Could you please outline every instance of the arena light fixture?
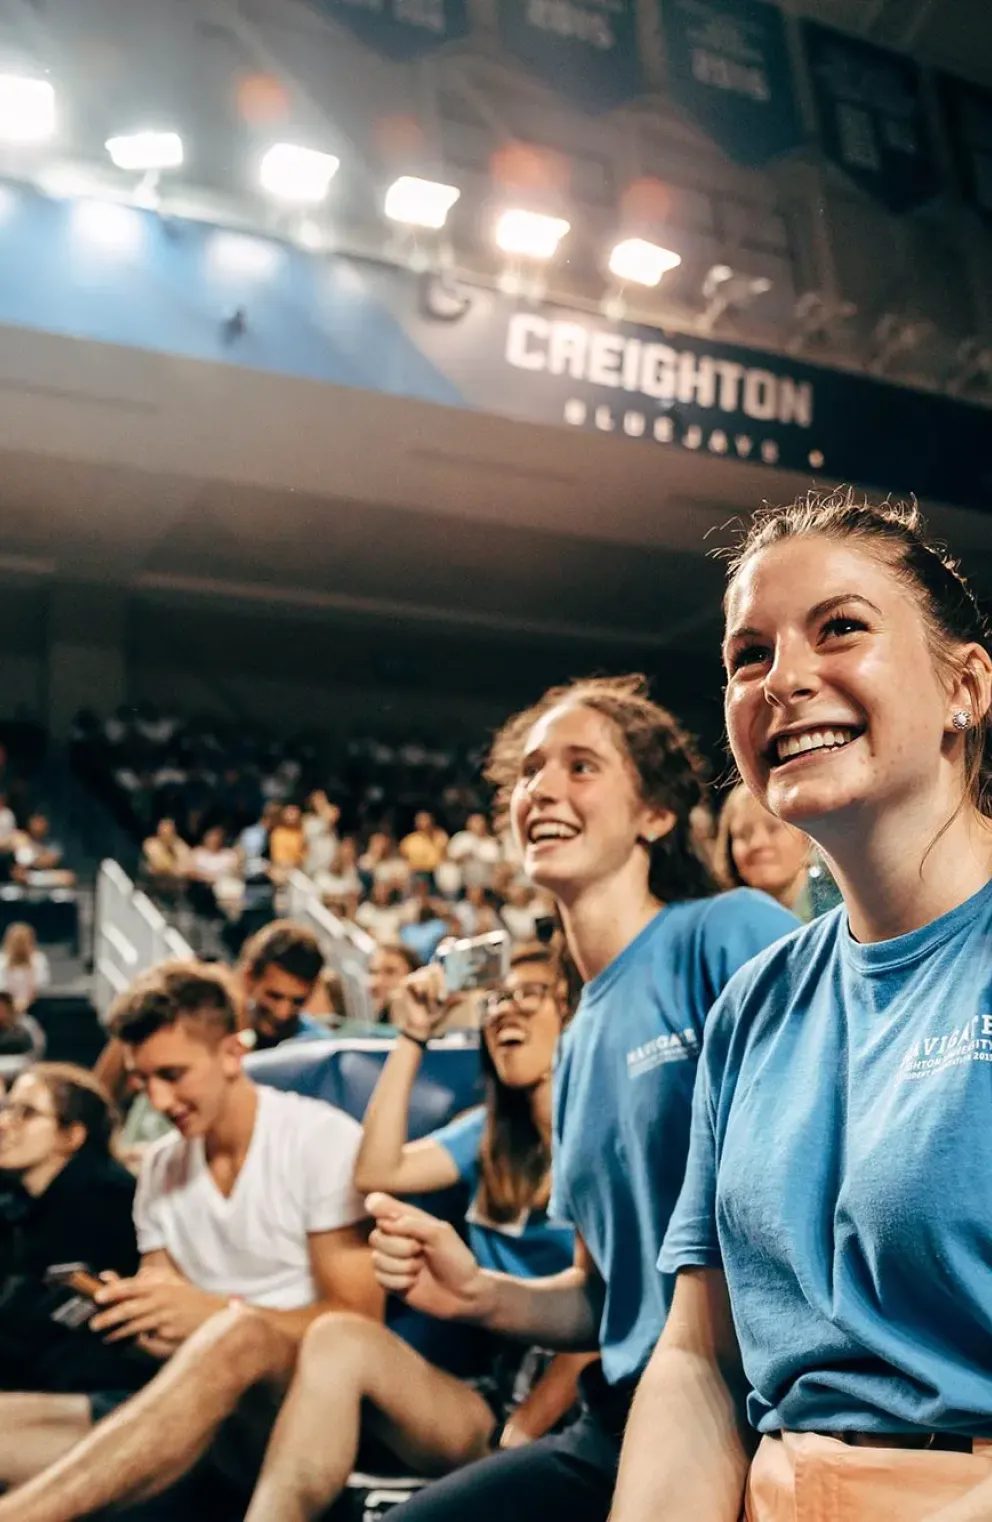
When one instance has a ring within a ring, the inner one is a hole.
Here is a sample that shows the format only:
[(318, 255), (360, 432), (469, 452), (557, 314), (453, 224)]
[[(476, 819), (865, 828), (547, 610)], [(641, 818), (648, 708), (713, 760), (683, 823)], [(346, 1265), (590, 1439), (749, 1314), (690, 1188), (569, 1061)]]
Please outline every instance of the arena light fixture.
[(512, 208), (503, 212), (497, 222), (495, 236), (497, 246), (506, 253), (538, 261), (550, 260), (554, 256), (561, 241), (570, 230), (570, 223), (565, 219), (518, 208)]
[(142, 173), (151, 173), (181, 167), (184, 157), (182, 140), (177, 133), (147, 130), (128, 134), (118, 135), (108, 139), (105, 144), (106, 150), (115, 166), (121, 170)]
[(270, 148), (263, 158), (260, 169), (261, 184), (267, 192), (278, 199), (299, 204), (318, 204), (326, 198), (331, 181), (340, 167), (340, 159), (334, 155), (288, 143), (279, 143)]
[(650, 287), (657, 286), (664, 275), (681, 264), (681, 256), (674, 251), (639, 237), (633, 237), (618, 242), (612, 250), (609, 261), (609, 270), (619, 281)]
[(460, 190), (453, 186), (412, 176), (400, 176), (389, 188), (385, 196), (384, 210), (386, 217), (393, 221), (414, 227), (439, 230), (444, 226), (449, 212), (460, 197)]
[(0, 78), (0, 140), (10, 143), (30, 144), (44, 142), (54, 135), (56, 127), (55, 90), (48, 81), (34, 77), (2, 74)]

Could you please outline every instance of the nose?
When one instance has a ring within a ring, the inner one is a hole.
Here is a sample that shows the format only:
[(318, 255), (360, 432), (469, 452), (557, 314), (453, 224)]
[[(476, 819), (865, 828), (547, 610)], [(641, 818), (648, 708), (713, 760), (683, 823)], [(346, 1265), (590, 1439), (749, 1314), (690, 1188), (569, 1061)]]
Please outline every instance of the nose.
[(159, 1078), (151, 1077), (146, 1084), (146, 1094), (151, 1107), (160, 1114), (168, 1115), (173, 1107), (173, 1101), (174, 1097), (172, 1087)]
[(767, 701), (775, 707), (786, 708), (813, 695), (818, 685), (814, 652), (805, 637), (797, 634), (783, 636), (777, 641), (774, 658), (763, 683)]
[(541, 768), (533, 773), (527, 780), (527, 793), (532, 801), (553, 801), (563, 795), (565, 774), (561, 765), (548, 760)]

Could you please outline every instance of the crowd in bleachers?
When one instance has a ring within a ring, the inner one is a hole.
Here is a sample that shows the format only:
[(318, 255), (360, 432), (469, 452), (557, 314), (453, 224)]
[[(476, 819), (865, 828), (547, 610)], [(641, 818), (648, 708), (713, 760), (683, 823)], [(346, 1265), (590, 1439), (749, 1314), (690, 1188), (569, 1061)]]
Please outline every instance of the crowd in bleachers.
[(236, 952), (239, 922), (249, 931), (294, 871), (306, 875), (327, 909), (380, 944), (404, 944), (425, 962), (443, 937), (506, 929), (514, 941), (529, 941), (551, 905), (523, 876), (504, 839), (493, 834), (487, 819), (488, 792), (480, 776), (481, 755), (468, 750), (358, 739), (348, 744), (336, 770), (320, 760), (317, 746), (305, 737), (277, 742), (258, 728), (201, 720), (184, 723), (146, 708), (123, 710), (101, 725), (91, 714), (77, 717), (74, 742), (75, 764), (113, 800), (119, 814), (141, 838), (143, 886), (168, 909), (184, 901), (203, 917), (223, 916), (229, 925), (225, 943)]

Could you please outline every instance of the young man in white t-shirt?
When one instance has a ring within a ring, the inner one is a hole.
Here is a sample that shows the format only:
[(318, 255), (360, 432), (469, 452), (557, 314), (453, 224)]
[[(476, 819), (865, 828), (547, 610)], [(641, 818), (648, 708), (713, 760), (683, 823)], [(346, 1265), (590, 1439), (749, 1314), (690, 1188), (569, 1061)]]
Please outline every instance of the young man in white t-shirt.
[(351, 1182), (362, 1130), (348, 1115), (321, 1101), (256, 1086), (243, 1070), (235, 1004), (225, 975), (205, 965), (175, 962), (140, 979), (111, 1012), (111, 1030), (125, 1045), (128, 1069), (176, 1130), (151, 1147), (143, 1160), (134, 1211), (142, 1265), (136, 1278), (107, 1284), (91, 1328), (112, 1340), (132, 1339), (166, 1365), (144, 1390), (88, 1433), (52, 1467), (0, 1500), (1, 1522), (64, 1522), (159, 1492), (192, 1468), (250, 1389), (271, 1387), (267, 1414), (273, 1417), (308, 1324), (330, 1308), (382, 1318), (382, 1297), (372, 1274), (364, 1207)]

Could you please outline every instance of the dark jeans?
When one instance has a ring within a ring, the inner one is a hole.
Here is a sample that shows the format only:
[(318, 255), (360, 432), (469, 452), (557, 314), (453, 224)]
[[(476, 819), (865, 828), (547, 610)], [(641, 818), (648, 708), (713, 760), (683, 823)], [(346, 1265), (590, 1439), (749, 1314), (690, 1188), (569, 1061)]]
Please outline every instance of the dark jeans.
[(564, 1432), (538, 1440), (523, 1448), (504, 1451), (457, 1471), (431, 1485), (394, 1511), (395, 1522), (559, 1522), (606, 1522), (611, 1507), (618, 1466), (624, 1420), (630, 1395), (586, 1404), (578, 1420)]

